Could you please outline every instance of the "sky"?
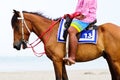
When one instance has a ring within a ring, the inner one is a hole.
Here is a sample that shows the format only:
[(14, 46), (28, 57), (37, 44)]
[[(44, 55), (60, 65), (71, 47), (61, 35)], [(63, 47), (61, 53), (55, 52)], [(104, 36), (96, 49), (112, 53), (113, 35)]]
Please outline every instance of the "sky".
[[(1, 27), (0, 32), (0, 56), (34, 56), (34, 55), (31, 49), (29, 49), (18, 51), (14, 49), (13, 48), (13, 33), (11, 25), (11, 20), (13, 13), (13, 9), (15, 9), (19, 11), (23, 11), (23, 10), (27, 11), (38, 12), (42, 13), (46, 16), (54, 19), (62, 16), (67, 13), (73, 13), (75, 9), (77, 1), (78, 0), (39, 0), (33, 1), (35, 0), (3, 0), (0, 4), (0, 23)], [(98, 25), (109, 22), (119, 25), (120, 25), (120, 9), (119, 11), (120, 4), (119, 6), (120, 0), (97, 0), (98, 7), (97, 8), (97, 25)], [(39, 48), (39, 50), (37, 49), (38, 52), (44, 52), (43, 44), (41, 44), (36, 48)], [(30, 38), (30, 42), (32, 42), (37, 38), (35, 34), (31, 34)], [(104, 62), (103, 63), (104, 65)]]

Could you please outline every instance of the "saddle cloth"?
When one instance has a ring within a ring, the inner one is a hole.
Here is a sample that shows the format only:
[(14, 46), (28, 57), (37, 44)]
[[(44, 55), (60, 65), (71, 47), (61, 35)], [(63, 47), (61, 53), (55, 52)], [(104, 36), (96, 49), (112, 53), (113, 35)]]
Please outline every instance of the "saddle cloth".
[[(79, 43), (91, 43), (96, 44), (97, 40), (97, 30), (83, 30), (80, 34), (80, 36), (78, 40)], [(63, 37), (65, 29), (64, 24), (66, 20), (65, 19), (61, 19), (58, 30), (58, 34), (57, 39), (58, 42), (62, 42), (65, 43), (66, 41), (67, 40), (63, 38), (65, 37)]]

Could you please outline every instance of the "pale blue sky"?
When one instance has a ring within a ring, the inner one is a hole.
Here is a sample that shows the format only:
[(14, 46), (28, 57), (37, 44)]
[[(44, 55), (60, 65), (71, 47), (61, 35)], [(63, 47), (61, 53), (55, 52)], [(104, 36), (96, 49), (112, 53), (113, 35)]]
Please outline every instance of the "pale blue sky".
[[(1, 39), (0, 40), (0, 56), (34, 56), (34, 55), (31, 49), (29, 49), (18, 51), (14, 49), (13, 48), (13, 34), (11, 26), (11, 18), (13, 14), (13, 9), (20, 10), (30, 11), (37, 12), (41, 12), (45, 15), (52, 18), (56, 18), (62, 16), (67, 13), (71, 13), (74, 12), (74, 8), (75, 10), (77, 0), (35, 0), (37, 1), (31, 0), (3, 0), (0, 4), (0, 25), (1, 23), (0, 35)], [(108, 22), (110, 22), (114, 23), (118, 25), (120, 25), (120, 9), (119, 11), (120, 4), (119, 6), (120, 0), (98, 0), (97, 18), (98, 22), (97, 23), (98, 25), (101, 24)], [(30, 41), (32, 42), (33, 41), (37, 38), (33, 33), (30, 37)], [(40, 48), (37, 52), (43, 52), (44, 50), (42, 45), (41, 43), (37, 49)], [(42, 50), (39, 50), (41, 49), (42, 47)], [(96, 62), (97, 64), (97, 61)]]

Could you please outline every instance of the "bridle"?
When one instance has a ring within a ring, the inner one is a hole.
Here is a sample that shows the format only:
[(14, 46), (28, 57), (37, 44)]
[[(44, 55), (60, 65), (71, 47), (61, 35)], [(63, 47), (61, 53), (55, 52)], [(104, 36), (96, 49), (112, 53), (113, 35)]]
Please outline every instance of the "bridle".
[(24, 31), (24, 24), (25, 26), (25, 27), (30, 34), (31, 32), (26, 23), (24, 19), (23, 12), (21, 10), (20, 13), (21, 17), (18, 17), (18, 20), (21, 20), (22, 26), (22, 35), (21, 33), (22, 37), (22, 41), (21, 39), (23, 46), (23, 48), (27, 48), (27, 45), (25, 44), (29, 43), (25, 40), (24, 35), (25, 34)]
[(24, 24), (25, 26), (25, 27), (30, 34), (31, 32), (26, 23), (24, 19), (23, 12), (21, 10), (20, 13), (21, 17), (18, 17), (19, 21), (20, 19), (22, 23), (22, 38), (24, 41)]
[[(34, 47), (38, 45), (41, 41), (40, 39), (48, 32), (54, 27), (56, 23), (58, 23), (60, 19), (56, 20), (58, 21), (53, 21), (52, 23), (47, 30), (40, 35), (35, 41), (30, 44), (29, 42), (24, 39), (24, 33), (25, 35), (24, 30), (24, 25), (25, 27), (30, 34), (31, 32), (29, 28), (28, 29), (27, 23), (26, 23), (24, 18), (23, 13), (21, 10), (20, 13), (21, 17), (18, 17), (18, 20), (21, 20), (22, 26), (21, 24), (22, 28), (22, 35), (21, 33), (22, 37), (22, 44), (28, 44), (29, 46), (26, 45), (25, 47), (28, 48), (32, 48), (33, 51), (36, 56), (40, 57), (46, 52), (38, 53), (34, 50)], [(38, 40), (39, 40), (39, 41), (38, 42)], [(46, 41), (47, 41), (47, 40), (46, 39)], [(37, 42), (37, 43), (36, 44), (36, 42)], [(35, 43), (35, 44), (34, 45), (34, 43)]]
[[(35, 46), (37, 46), (42, 41), (38, 41), (39, 40), (39, 38), (35, 40), (34, 42), (30, 44), (29, 42), (25, 40), (25, 38), (24, 38), (24, 34), (26, 34), (24, 33), (24, 28), (26, 28), (29, 33), (29, 34), (31, 33), (30, 29), (28, 28), (27, 23), (25, 22), (24, 16), (23, 16), (23, 12), (22, 11), (20, 11), (20, 17), (18, 17), (18, 20), (21, 20), (21, 26), (22, 26), (22, 34), (21, 35), (22, 35), (22, 43), (25, 48), (32, 48), (32, 49), (34, 53), (36, 56), (41, 57), (46, 52), (38, 53), (34, 49)], [(38, 42), (36, 44), (34, 44), (37, 40)], [(24, 46), (24, 45), (26, 45), (26, 46)], [(28, 44), (28, 45), (25, 44)], [(34, 45), (33, 44), (34, 44)], [(29, 45), (29, 46), (28, 46)]]

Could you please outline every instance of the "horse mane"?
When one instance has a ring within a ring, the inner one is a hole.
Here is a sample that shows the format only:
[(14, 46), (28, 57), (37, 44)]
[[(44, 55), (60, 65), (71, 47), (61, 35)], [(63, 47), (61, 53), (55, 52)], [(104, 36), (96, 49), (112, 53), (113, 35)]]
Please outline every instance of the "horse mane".
[[(14, 10), (14, 14), (11, 20), (11, 24), (12, 26), (15, 25), (16, 22), (18, 22), (18, 17), (21, 17), (19, 15), (19, 11)], [(47, 19), (56, 21), (62, 17), (54, 19), (47, 17), (40, 12), (33, 12), (23, 11), (23, 13), (27, 13), (37, 15), (43, 17)]]
[(37, 15), (43, 17), (47, 19), (52, 20), (51, 18), (47, 17), (44, 15), (42, 14), (44, 13), (38, 12), (33, 12), (23, 11), (23, 13), (27, 13)]
[(23, 11), (23, 13), (28, 13), (40, 16), (50, 20), (55, 20), (56, 21), (61, 18), (61, 17), (53, 19), (49, 17), (47, 17), (41, 12), (33, 12)]

